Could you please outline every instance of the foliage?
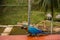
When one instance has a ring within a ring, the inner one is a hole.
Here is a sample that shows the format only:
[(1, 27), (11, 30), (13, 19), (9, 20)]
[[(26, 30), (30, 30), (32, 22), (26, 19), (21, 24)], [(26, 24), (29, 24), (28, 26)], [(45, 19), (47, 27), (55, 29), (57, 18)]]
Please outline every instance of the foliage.
[[(16, 24), (17, 22), (28, 21), (28, 7), (27, 6), (28, 6), (28, 0), (24, 0), (22, 1), (22, 0), (19, 1), (19, 0), (0, 0), (1, 1), (1, 4), (0, 5), (19, 5), (19, 6), (0, 6), (0, 24)], [(46, 14), (46, 11), (47, 13), (50, 12), (51, 9), (50, 9), (51, 8), (51, 0), (32, 0), (31, 23), (36, 23), (42, 20), (44, 20)], [(53, 0), (54, 17), (58, 14), (54, 12), (60, 12), (60, 0)], [(43, 13), (41, 13), (42, 11)], [(45, 13), (44, 13), (45, 10)], [(49, 11), (47, 12), (47, 11)], [(38, 20), (37, 20), (38, 19)]]
[[(51, 8), (51, 0), (34, 0), (34, 2), (32, 4), (33, 9), (35, 9), (36, 6), (38, 10), (38, 8), (41, 10), (46, 8), (46, 6), (48, 10), (49, 9)], [(52, 0), (53, 4), (53, 8), (55, 9), (59, 9), (60, 8), (59, 4), (60, 6), (60, 0)]]

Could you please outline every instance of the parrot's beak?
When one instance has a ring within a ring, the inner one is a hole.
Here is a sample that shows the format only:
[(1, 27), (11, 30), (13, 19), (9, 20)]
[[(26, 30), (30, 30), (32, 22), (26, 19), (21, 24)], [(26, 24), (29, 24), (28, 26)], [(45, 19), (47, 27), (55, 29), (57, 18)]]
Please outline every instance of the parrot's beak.
[(21, 29), (24, 29), (24, 27), (21, 27)]
[(21, 29), (23, 29), (27, 30), (27, 27), (21, 27)]

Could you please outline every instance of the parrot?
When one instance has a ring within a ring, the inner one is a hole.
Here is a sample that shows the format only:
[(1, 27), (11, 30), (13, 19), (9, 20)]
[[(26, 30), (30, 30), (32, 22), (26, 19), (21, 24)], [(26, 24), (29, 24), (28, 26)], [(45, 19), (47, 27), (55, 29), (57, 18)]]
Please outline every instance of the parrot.
[(28, 27), (24, 26), (23, 25), (23, 29), (25, 29), (28, 33), (30, 35), (36, 35), (40, 34), (44, 34), (46, 33), (42, 30), (37, 28), (37, 27), (29, 25)]
[(28, 26), (28, 31), (29, 33), (34, 35), (39, 34), (45, 33), (43, 31), (33, 26)]

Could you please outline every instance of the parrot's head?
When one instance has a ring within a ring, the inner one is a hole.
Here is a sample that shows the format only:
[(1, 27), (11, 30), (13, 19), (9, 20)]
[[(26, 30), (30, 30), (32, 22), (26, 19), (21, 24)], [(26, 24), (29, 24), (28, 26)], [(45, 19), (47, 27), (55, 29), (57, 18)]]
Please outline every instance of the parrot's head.
[(23, 29), (27, 30), (28, 29), (27, 25), (24, 25), (20, 28)]

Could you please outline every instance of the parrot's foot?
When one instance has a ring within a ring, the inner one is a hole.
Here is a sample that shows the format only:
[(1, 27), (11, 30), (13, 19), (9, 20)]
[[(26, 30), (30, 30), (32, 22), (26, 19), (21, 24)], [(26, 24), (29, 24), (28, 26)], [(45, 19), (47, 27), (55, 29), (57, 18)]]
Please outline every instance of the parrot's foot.
[(28, 34), (28, 36), (38, 36), (35, 34)]

